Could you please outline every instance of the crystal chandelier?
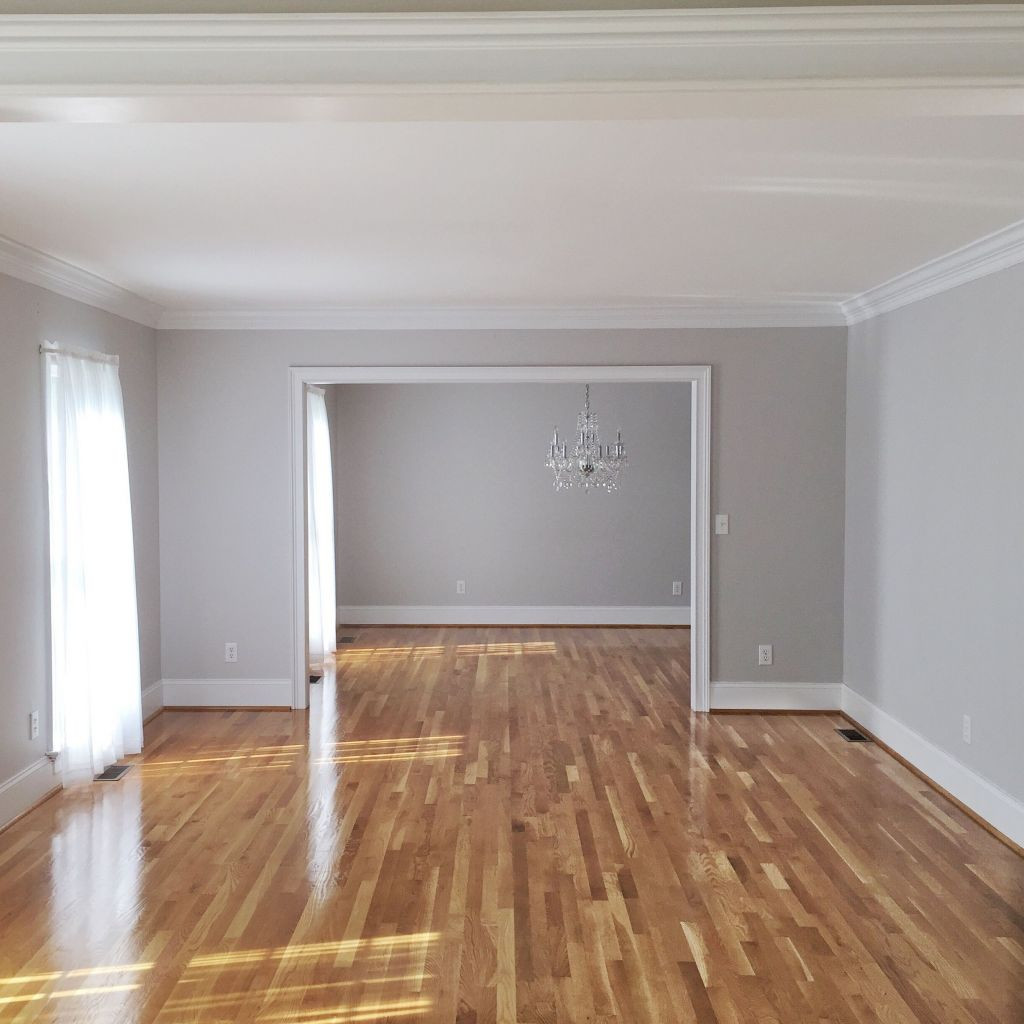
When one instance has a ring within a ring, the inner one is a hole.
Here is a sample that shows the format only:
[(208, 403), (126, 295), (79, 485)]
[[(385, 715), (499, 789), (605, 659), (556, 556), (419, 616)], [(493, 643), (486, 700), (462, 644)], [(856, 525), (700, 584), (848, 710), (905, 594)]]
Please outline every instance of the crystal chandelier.
[(578, 416), (575, 442), (570, 451), (566, 442), (560, 442), (556, 426), (545, 465), (554, 472), (554, 486), (556, 490), (575, 488), (586, 490), (599, 487), (611, 492), (618, 488), (620, 474), (627, 462), (620, 429), (615, 444), (603, 447), (600, 442), (597, 420), (590, 410), (590, 384), (586, 385), (584, 407)]

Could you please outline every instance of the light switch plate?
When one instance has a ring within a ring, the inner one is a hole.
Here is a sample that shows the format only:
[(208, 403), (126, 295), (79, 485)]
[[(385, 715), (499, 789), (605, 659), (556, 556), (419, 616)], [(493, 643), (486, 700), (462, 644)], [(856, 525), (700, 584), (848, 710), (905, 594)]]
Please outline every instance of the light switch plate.
[(715, 531), (716, 535), (727, 535), (729, 532), (729, 514), (717, 514), (715, 517)]

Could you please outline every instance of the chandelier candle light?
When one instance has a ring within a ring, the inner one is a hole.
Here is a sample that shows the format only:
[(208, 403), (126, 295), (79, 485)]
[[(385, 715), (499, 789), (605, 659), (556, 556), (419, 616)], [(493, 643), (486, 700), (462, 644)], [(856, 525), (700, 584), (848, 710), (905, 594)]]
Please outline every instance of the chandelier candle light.
[(619, 476), (627, 461), (620, 428), (615, 445), (601, 446), (596, 416), (590, 412), (590, 387), (588, 383), (585, 390), (585, 404), (578, 417), (575, 444), (570, 452), (566, 442), (560, 442), (556, 426), (545, 465), (554, 472), (554, 486), (556, 490), (575, 488), (587, 491), (593, 488), (602, 488), (607, 491), (618, 490)]

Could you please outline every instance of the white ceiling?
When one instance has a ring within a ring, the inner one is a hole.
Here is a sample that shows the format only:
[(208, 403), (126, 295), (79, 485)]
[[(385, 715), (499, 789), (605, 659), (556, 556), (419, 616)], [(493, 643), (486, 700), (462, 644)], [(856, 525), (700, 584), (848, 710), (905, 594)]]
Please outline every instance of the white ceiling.
[[(844, 323), (1024, 258), (1024, 8), (1018, 5), (873, 8), (277, 16), (4, 16), (0, 6), (0, 269), (147, 322), (238, 324), (241, 320), (326, 326), (389, 315), (448, 325), (468, 309), (495, 324), (581, 321), (705, 322)], [(877, 286), (1015, 223), (1017, 227), (878, 290)]]
[(657, 121), (223, 124), (0, 124), (0, 234), (86, 269), (167, 308), (233, 309), (307, 306), (653, 304), (702, 298), (758, 302), (844, 299), (1024, 217), (1024, 118), (722, 119)]

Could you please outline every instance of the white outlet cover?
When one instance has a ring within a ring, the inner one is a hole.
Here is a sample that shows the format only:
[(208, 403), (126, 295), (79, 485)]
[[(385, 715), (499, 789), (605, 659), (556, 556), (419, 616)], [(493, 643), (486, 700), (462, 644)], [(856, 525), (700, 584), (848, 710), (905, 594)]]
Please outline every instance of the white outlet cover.
[(681, 596), (682, 592), (682, 585), (681, 581), (673, 581), (672, 586), (672, 596)]
[(758, 665), (769, 666), (773, 664), (773, 647), (770, 643), (763, 645), (759, 645), (758, 652)]
[(456, 580), (456, 594), (462, 595), (466, 593), (466, 582), (463, 580)]

